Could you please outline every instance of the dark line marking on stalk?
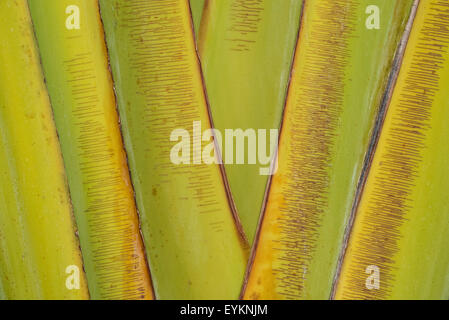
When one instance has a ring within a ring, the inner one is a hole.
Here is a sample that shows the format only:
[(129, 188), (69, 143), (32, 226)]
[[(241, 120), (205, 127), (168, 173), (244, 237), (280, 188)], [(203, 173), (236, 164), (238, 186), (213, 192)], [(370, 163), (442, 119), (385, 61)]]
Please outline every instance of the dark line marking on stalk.
[[(133, 198), (129, 199), (127, 194), (123, 198), (123, 192), (128, 192), (123, 187), (123, 172), (116, 165), (114, 152), (106, 147), (110, 142), (110, 138), (101, 120), (104, 116), (102, 109), (98, 107), (100, 100), (97, 90), (97, 77), (93, 71), (93, 62), (91, 58), (92, 52), (72, 53), (72, 57), (65, 60), (64, 65), (69, 76), (67, 82), (71, 89), (74, 104), (71, 113), (77, 120), (74, 124), (79, 128), (80, 133), (77, 137), (78, 148), (77, 153), (84, 186), (90, 186), (86, 190), (89, 201), (87, 207), (78, 207), (74, 205), (79, 220), (81, 214), (87, 222), (88, 229), (85, 236), (89, 237), (92, 253), (92, 265), (94, 266), (100, 295), (109, 299), (136, 299), (145, 295), (144, 280), (141, 273), (141, 268), (137, 267), (140, 262), (133, 244), (140, 235), (137, 228), (130, 223), (130, 216), (135, 210)], [(65, 38), (69, 41), (72, 37)]]
[[(281, 192), (285, 200), (280, 210), (281, 214), (277, 224), (280, 230), (280, 238), (272, 243), (280, 256), (278, 260), (278, 268), (272, 270), (278, 282), (277, 293), (285, 299), (298, 299), (302, 297), (305, 277), (314, 252), (322, 215), (327, 205), (326, 197), (329, 180), (328, 172), (334, 140), (334, 133), (342, 106), (344, 91), (342, 83), (346, 66), (349, 59), (348, 42), (354, 31), (358, 5), (353, 1), (340, 0), (336, 1), (320, 1), (316, 6), (304, 9), (315, 11), (317, 18), (314, 22), (314, 27), (308, 40), (310, 46), (300, 48), (308, 62), (304, 70), (298, 71), (297, 82), (300, 87), (296, 101), (291, 100), (292, 105), (287, 105), (284, 116), (289, 115), (289, 121), (296, 122), (291, 127), (290, 132), (283, 132), (282, 135), (288, 134), (294, 142), (284, 160), (281, 152), (279, 161), (287, 161), (287, 175), (290, 179)], [(298, 122), (311, 124), (302, 127)], [(290, 86), (296, 85), (293, 78)], [(336, 12), (345, 13), (337, 16)]]
[[(432, 12), (424, 20), (423, 25), (419, 27), (419, 40), (416, 46), (412, 51), (413, 55), (411, 69), (400, 71), (405, 73), (405, 89), (399, 92), (400, 98), (400, 104), (392, 106), (399, 111), (392, 120), (392, 126), (389, 132), (384, 133), (386, 141), (386, 149), (381, 151), (381, 164), (378, 171), (367, 183), (374, 183), (374, 193), (365, 196), (370, 196), (368, 210), (364, 213), (362, 231), (358, 236), (362, 239), (354, 245), (354, 263), (348, 267), (348, 283), (344, 284), (342, 295), (344, 299), (387, 299), (394, 285), (395, 255), (399, 251), (398, 242), (401, 237), (400, 228), (406, 222), (408, 213), (414, 203), (410, 197), (412, 193), (422, 159), (421, 152), (426, 148), (425, 141), (427, 132), (430, 128), (429, 122), (433, 106), (433, 97), (437, 91), (442, 90), (439, 85), (439, 72), (447, 61), (447, 49), (449, 45), (449, 3), (445, 1), (432, 1), (429, 5)], [(368, 290), (365, 285), (366, 277), (365, 268), (370, 265), (377, 265), (381, 271), (381, 285), (379, 290)]]
[[(129, 30), (129, 37), (135, 53), (130, 59), (130, 66), (137, 80), (137, 95), (143, 97), (145, 105), (140, 106), (143, 112), (146, 125), (145, 129), (155, 145), (153, 149), (144, 149), (145, 154), (150, 154), (155, 164), (152, 170), (159, 175), (159, 184), (153, 186), (167, 195), (170, 191), (170, 183), (173, 176), (185, 176), (188, 181), (188, 188), (198, 202), (199, 214), (209, 216), (211, 220), (210, 227), (218, 233), (223, 232), (224, 221), (213, 216), (223, 210), (217, 200), (210, 203), (209, 199), (216, 199), (221, 187), (214, 184), (210, 166), (205, 164), (177, 166), (170, 162), (170, 153), (172, 146), (167, 140), (174, 129), (183, 128), (192, 128), (193, 122), (209, 116), (208, 110), (202, 110), (201, 104), (204, 97), (195, 96), (195, 89), (193, 81), (193, 74), (200, 68), (197, 54), (195, 53), (195, 63), (191, 64), (187, 42), (190, 36), (194, 37), (191, 25), (187, 30), (183, 23), (183, 13), (179, 8), (179, 0), (167, 0), (163, 2), (151, 1), (134, 1), (123, 5), (119, 10), (124, 10), (119, 25), (125, 25)], [(237, 226), (237, 231), (244, 244), (246, 243), (237, 219), (234, 215)], [(229, 198), (229, 191), (224, 189), (231, 212), (234, 206)], [(224, 180), (219, 168), (216, 174), (221, 175), (220, 180)], [(204, 93), (204, 85), (199, 83)], [(186, 199), (179, 198), (181, 204)]]
[(229, 38), (225, 40), (230, 41), (230, 50), (242, 52), (249, 51), (252, 45), (256, 42), (259, 25), (262, 19), (261, 15), (264, 9), (263, 0), (232, 0), (231, 11), (228, 19), (232, 22), (230, 28), (227, 30), (229, 34)]
[(351, 214), (345, 230), (345, 234), (342, 247), (338, 261), (337, 270), (334, 276), (330, 298), (330, 299), (334, 299), (343, 263), (349, 240), (354, 223), (355, 215), (361, 199), (368, 174), (371, 167), (374, 154), (384, 122), (386, 112), (391, 99), (392, 94), (396, 84), (403, 58), (407, 45), (411, 30), (415, 17), (417, 8), (419, 4), (420, 0), (414, 0), (400, 43), (396, 51), (389, 78), (381, 104), (367, 153), (365, 158), (361, 176), (358, 183), (357, 190), (353, 206), (351, 210)]

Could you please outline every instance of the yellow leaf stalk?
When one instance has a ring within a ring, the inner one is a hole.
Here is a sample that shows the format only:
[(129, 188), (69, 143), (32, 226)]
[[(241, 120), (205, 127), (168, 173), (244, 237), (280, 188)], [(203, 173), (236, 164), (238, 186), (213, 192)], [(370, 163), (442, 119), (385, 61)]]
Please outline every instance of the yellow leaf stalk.
[(47, 90), (44, 81), (27, 2), (26, 0), (2, 0), (0, 6), (0, 199), (0, 298), (7, 299), (85, 299), (89, 297), (67, 186), (63, 162)]
[(354, 224), (336, 288), (335, 299), (449, 299), (449, 199), (446, 194), (449, 189), (449, 128), (448, 124), (449, 114), (449, 1), (420, 1), (397, 81), (389, 105), (370, 170), (356, 214)]
[(244, 299), (329, 299), (345, 234), (345, 228), (350, 217), (370, 140), (396, 51), (409, 16), (412, 1), (366, 0), (306, 0), (304, 7), (303, 17), (284, 114), (278, 154), (278, 169), (273, 177), (267, 193), (267, 201), (259, 228), (247, 281), (243, 295)]
[(93, 299), (151, 299), (153, 295), (149, 273), (139, 227), (137, 212), (125, 153), (120, 131), (112, 80), (109, 70), (107, 52), (99, 10), (98, 2), (90, 0), (28, 0), (41, 55), (42, 62), (61, 144), (76, 219), (78, 224), (80, 240), (90, 292)]
[(142, 229), (150, 263), (156, 297), (160, 299), (238, 299), (247, 261), (247, 244), (242, 237), (233, 205), (229, 200), (224, 178), (211, 137), (211, 127), (200, 67), (196, 52), (189, 0), (149, 0), (144, 2), (136, 0), (103, 0), (100, 4), (116, 89), (126, 148), (142, 224)]

